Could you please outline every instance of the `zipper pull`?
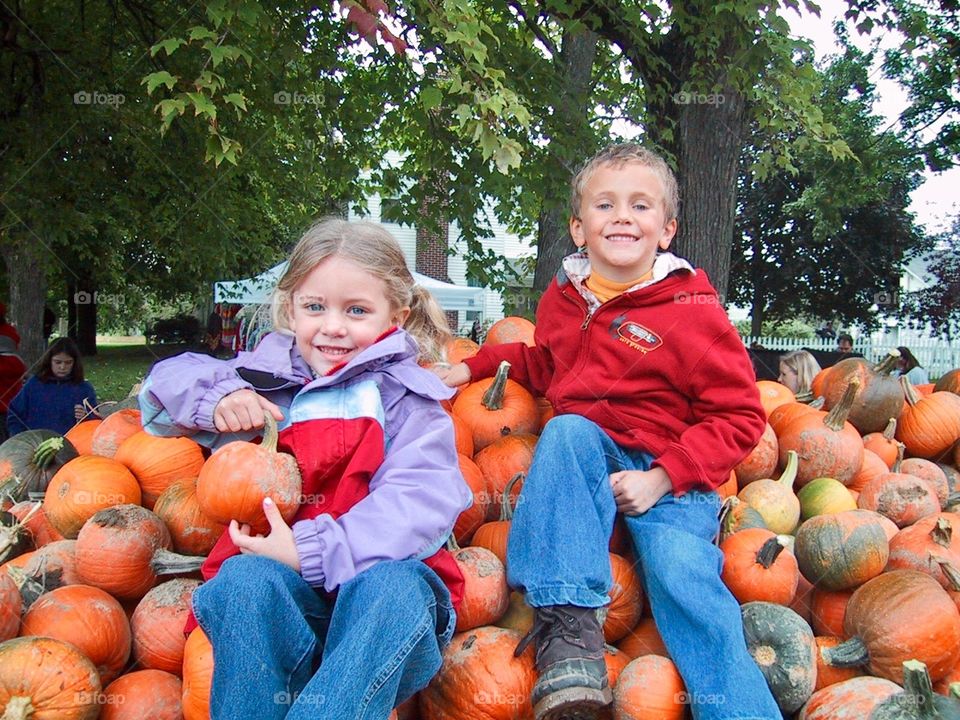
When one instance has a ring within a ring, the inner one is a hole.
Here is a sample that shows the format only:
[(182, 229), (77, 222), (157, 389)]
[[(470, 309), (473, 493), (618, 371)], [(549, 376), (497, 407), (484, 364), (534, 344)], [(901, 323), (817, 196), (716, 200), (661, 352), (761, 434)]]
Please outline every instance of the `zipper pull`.
[(581, 330), (586, 330), (592, 318), (592, 314), (588, 312), (585, 317), (584, 321), (580, 327)]

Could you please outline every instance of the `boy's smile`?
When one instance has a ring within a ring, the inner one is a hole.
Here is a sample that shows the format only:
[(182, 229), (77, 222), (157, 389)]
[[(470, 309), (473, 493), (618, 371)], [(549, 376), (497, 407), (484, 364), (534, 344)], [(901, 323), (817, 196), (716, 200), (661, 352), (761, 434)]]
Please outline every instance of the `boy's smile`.
[(607, 164), (598, 167), (583, 186), (580, 217), (570, 219), (570, 232), (578, 248), (587, 248), (591, 266), (598, 274), (611, 281), (626, 282), (639, 278), (651, 270), (658, 249), (667, 250), (677, 229), (677, 219), (665, 217), (664, 190), (662, 182), (654, 171), (642, 163), (629, 161), (620, 165)]

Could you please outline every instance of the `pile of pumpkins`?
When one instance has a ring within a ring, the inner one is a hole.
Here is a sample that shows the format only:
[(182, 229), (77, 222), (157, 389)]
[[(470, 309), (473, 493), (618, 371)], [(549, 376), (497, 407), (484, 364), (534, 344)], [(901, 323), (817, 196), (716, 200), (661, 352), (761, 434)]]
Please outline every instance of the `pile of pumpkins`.
[[(718, 544), (725, 557), (723, 580), (741, 604), (746, 641), (786, 719), (922, 718), (919, 708), (934, 708), (942, 718), (959, 717), (960, 653), (960, 370), (949, 372), (934, 386), (916, 388), (890, 375), (891, 357), (876, 365), (854, 357), (822, 371), (813, 382), (813, 400), (798, 398), (778, 382), (757, 382), (769, 423), (760, 442), (719, 490), (725, 499)], [(81, 422), (65, 436), (31, 430), (0, 445), (0, 497), (6, 498), (0, 541), (0, 705), (3, 718), (208, 719), (212, 650), (201, 629), (183, 635), (191, 594), (201, 581), (197, 569), (231, 517), (262, 524), (258, 496), (237, 491), (254, 469), (274, 473), (272, 495), (288, 520), (296, 509), (300, 480), (289, 460), (277, 462), (275, 427), (269, 427), (263, 444), (231, 443), (212, 455), (188, 438), (157, 438), (143, 432), (135, 402), (124, 402), (100, 419)], [(510, 379), (506, 363), (495, 377), (468, 384), (446, 406), (453, 420), (461, 469), (475, 500), (458, 518), (449, 546), (467, 581), (455, 635), (433, 682), (392, 712), (391, 720), (531, 719), (530, 693), (536, 678), (532, 647), (514, 658), (519, 639), (532, 627), (533, 611), (506, 583), (507, 540), (511, 516), (542, 427), (552, 415), (550, 405)], [(618, 521), (609, 545), (613, 584), (604, 624), (607, 669), (615, 700), (605, 716), (619, 720), (677, 720), (690, 717), (687, 693), (653, 622), (633, 563), (629, 537)], [(484, 343), (533, 342), (533, 324), (508, 317), (490, 328)], [(452, 364), (479, 351), (476, 343), (457, 337), (446, 350)]]

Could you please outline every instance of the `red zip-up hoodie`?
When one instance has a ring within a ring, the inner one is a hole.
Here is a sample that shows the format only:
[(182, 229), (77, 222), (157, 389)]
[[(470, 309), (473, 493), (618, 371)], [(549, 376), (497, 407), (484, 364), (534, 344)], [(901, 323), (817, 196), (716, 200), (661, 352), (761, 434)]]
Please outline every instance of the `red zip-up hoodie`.
[(564, 268), (551, 283), (538, 305), (534, 348), (521, 343), (483, 347), (477, 356), (465, 360), (473, 379), (493, 376), (501, 359), (512, 363), (510, 377), (547, 398), (558, 414), (579, 414), (600, 425), (620, 447), (648, 451), (668, 474), (676, 495), (692, 489), (713, 490), (728, 479), (730, 472), (755, 446), (766, 425), (752, 366), (742, 342), (703, 271), (677, 270), (656, 279), (599, 305), (582, 287), (585, 271), (578, 276), (571, 269), (589, 269), (583, 255), (566, 258)]

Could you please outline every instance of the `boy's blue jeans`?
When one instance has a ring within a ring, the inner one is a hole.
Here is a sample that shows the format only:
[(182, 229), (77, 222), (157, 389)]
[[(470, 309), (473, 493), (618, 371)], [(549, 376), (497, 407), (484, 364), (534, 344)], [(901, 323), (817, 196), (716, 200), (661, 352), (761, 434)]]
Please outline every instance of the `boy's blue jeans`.
[(274, 560), (253, 555), (242, 555), (227, 559), (216, 576), (198, 588), (192, 597), (195, 615), (214, 646), (214, 670), (210, 701), (212, 720), (361, 720), (386, 720), (392, 708), (426, 685), (441, 666), (441, 651), (452, 636), (456, 620), (448, 591), (434, 572), (418, 560), (380, 562), (340, 587), (335, 604), (324, 598), (290, 568)]
[[(719, 500), (716, 493), (690, 492), (679, 498), (668, 494), (643, 515), (624, 517), (634, 545), (638, 571), (649, 598), (656, 625), (684, 681), (695, 720), (781, 720), (782, 716), (761, 673), (746, 649), (739, 605), (720, 579), (722, 555), (712, 541), (718, 529)], [(651, 455), (622, 450), (598, 425), (578, 415), (561, 415), (549, 420), (538, 442), (535, 456), (517, 504), (508, 542), (508, 582), (525, 591), (528, 604), (535, 607), (560, 604), (595, 607), (607, 605), (611, 578), (608, 545), (617, 509), (608, 476), (617, 471), (650, 469)]]

